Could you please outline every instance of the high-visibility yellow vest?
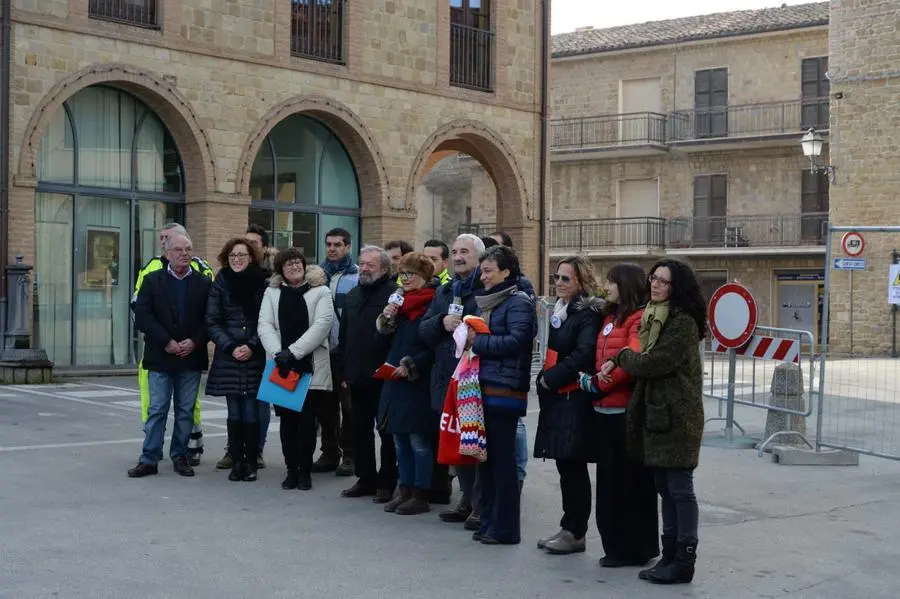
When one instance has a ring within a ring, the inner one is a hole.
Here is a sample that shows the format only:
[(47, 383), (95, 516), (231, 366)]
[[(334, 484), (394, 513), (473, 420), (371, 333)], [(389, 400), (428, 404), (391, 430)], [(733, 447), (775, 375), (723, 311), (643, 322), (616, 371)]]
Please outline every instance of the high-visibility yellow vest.
[[(139, 271), (130, 305), (134, 306), (145, 277), (151, 273), (162, 269), (165, 263), (162, 258), (158, 256), (153, 258)], [(211, 280), (214, 280), (214, 270), (201, 258), (197, 257), (193, 257), (190, 263), (191, 267), (197, 272), (207, 277)]]

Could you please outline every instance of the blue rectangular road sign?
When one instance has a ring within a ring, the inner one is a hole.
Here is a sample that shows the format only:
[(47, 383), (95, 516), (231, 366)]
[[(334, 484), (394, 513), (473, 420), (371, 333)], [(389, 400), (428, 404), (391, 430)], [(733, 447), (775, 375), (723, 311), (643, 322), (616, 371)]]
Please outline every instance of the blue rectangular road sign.
[(865, 270), (867, 265), (867, 260), (864, 258), (834, 258), (833, 263), (833, 268), (841, 270)]

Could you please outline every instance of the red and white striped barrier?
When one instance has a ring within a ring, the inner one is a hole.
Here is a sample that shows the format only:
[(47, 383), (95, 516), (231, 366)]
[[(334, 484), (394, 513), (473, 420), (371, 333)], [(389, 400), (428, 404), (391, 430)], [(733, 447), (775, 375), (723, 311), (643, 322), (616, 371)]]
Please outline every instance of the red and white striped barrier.
[[(754, 335), (747, 344), (735, 350), (736, 354), (760, 359), (775, 360), (800, 364), (801, 345), (798, 339), (788, 339), (759, 335)], [(712, 343), (712, 350), (717, 353), (725, 353), (729, 350), (713, 338)]]

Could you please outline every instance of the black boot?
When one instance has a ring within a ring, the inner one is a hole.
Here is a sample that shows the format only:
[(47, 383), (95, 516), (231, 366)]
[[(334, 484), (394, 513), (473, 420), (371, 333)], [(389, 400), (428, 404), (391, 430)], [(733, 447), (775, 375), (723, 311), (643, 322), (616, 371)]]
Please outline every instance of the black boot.
[(243, 460), (245, 464), (243, 480), (248, 482), (257, 481), (257, 475), (260, 440), (260, 427), (258, 422), (243, 422), (243, 450), (244, 456)]
[(230, 452), (232, 456), (232, 466), (228, 477), (230, 481), (240, 481), (243, 477), (244, 469), (242, 449), (243, 445), (243, 435), (242, 422), (238, 420), (227, 420), (227, 426), (229, 441)]
[(287, 490), (297, 489), (298, 485), (298, 473), (297, 469), (289, 466), (288, 465), (286, 477), (281, 484), (282, 489)]
[(644, 569), (639, 572), (639, 579), (648, 580), (648, 576), (650, 572), (669, 565), (674, 558), (676, 550), (676, 538), (664, 535), (661, 536), (662, 550), (661, 557), (653, 567)]
[(647, 580), (655, 584), (669, 584), (690, 583), (693, 578), (695, 570), (696, 554), (697, 542), (687, 543), (679, 542), (676, 546), (676, 551), (673, 560), (668, 564), (660, 568), (655, 568), (647, 574)]

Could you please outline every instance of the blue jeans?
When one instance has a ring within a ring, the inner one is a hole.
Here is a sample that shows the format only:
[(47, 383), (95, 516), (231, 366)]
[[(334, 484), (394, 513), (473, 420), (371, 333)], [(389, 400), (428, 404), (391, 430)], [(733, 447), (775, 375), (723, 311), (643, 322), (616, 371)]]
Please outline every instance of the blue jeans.
[(147, 419), (144, 426), (145, 437), (140, 462), (155, 465), (162, 459), (166, 425), (170, 405), (174, 397), (174, 428), (170, 444), (170, 457), (174, 461), (187, 455), (188, 444), (193, 426), (193, 412), (198, 396), (201, 375), (201, 371), (184, 371), (173, 373), (149, 371), (149, 388), (150, 400)]
[(226, 396), (227, 408), (227, 416), (228, 420), (240, 421), (250, 423), (256, 422), (259, 416), (258, 401), (255, 397), (248, 395), (230, 395)]
[(524, 481), (526, 476), (526, 468), (528, 460), (528, 442), (527, 431), (524, 418), (519, 418), (516, 431), (515, 446), (516, 462), (518, 477), (518, 481)]
[(268, 430), (270, 425), (271, 417), (271, 404), (256, 400), (258, 408), (258, 419), (260, 426), (260, 436), (259, 447), (261, 452), (264, 448), (266, 443)]
[(431, 479), (435, 456), (430, 437), (424, 434), (408, 433), (394, 433), (394, 438), (399, 474), (399, 485), (406, 487), (412, 487), (422, 490), (431, 488)]

